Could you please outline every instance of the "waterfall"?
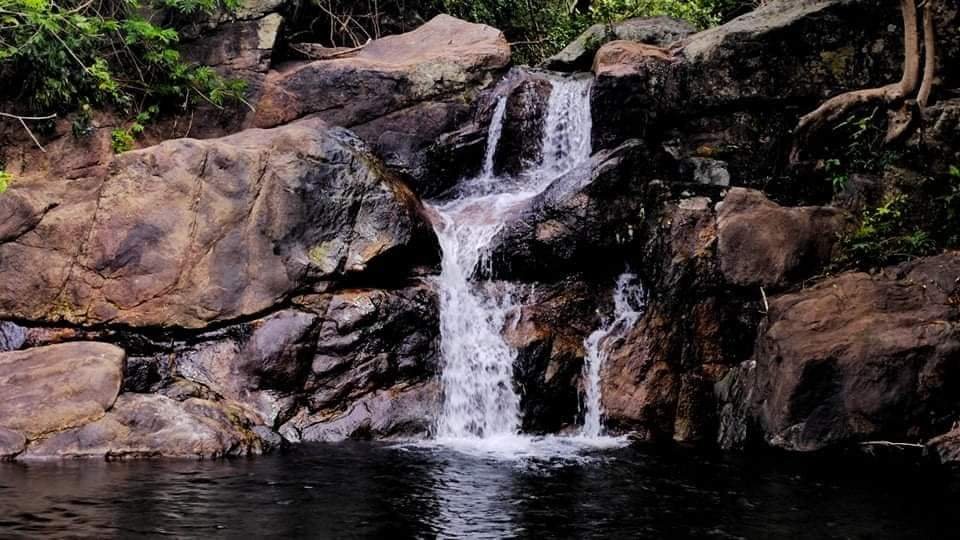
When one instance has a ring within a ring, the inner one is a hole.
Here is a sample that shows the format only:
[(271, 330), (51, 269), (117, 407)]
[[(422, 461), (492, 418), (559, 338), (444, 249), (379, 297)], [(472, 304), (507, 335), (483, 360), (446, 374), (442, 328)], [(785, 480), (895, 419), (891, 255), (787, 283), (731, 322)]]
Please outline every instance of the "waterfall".
[(625, 272), (618, 278), (613, 295), (614, 305), (613, 316), (585, 339), (584, 344), (587, 351), (584, 368), (585, 393), (584, 408), (584, 422), (579, 434), (586, 438), (599, 438), (602, 434), (602, 409), (600, 381), (601, 369), (609, 354), (609, 347), (611, 342), (622, 337), (632, 328), (643, 313), (645, 301), (644, 291), (636, 275)]
[(506, 111), (507, 101), (506, 95), (498, 98), (498, 99), (488, 132), (486, 144), (486, 153), (484, 161), (484, 166), (481, 174), (481, 178), (490, 178), (494, 177), (495, 155), (502, 133), (503, 123)]
[(441, 439), (473, 439), (511, 436), (519, 433), (520, 423), (519, 398), (513, 384), (513, 366), (517, 353), (504, 339), (502, 333), (505, 323), (516, 307), (510, 284), (488, 281), (490, 262), (485, 256), (488, 245), (501, 228), (508, 213), (522, 206), (542, 191), (555, 179), (590, 157), (591, 120), (589, 99), (591, 78), (558, 78), (553, 80), (543, 135), (543, 157), (539, 164), (515, 178), (495, 178), (493, 171), (493, 161), (506, 111), (506, 97), (497, 103), (489, 131), (483, 172), (478, 178), (465, 182), (453, 200), (432, 203), (435, 229), (443, 252), (439, 280), (443, 405), (437, 428), (437, 437)]

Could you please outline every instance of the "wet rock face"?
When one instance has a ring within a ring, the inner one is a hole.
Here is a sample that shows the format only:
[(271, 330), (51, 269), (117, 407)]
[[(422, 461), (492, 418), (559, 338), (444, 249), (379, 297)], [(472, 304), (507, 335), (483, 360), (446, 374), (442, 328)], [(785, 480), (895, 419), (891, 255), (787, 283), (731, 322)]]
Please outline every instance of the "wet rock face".
[(14, 459), (17, 456), (26, 448), (27, 441), (25, 437), (22, 433), (5, 428), (0, 427), (0, 461), (6, 461)]
[(511, 71), (505, 80), (498, 87), (496, 92), (502, 99), (506, 99), (506, 107), (500, 140), (494, 156), (494, 170), (497, 175), (509, 176), (518, 174), (530, 168), (541, 161), (543, 152), (542, 144), (549, 99), (552, 91), (552, 83), (547, 77), (534, 71), (519, 68)]
[(695, 197), (666, 203), (657, 215), (657, 223), (646, 233), (641, 262), (635, 264), (651, 293), (645, 314), (623, 339), (609, 346), (609, 358), (602, 373), (604, 403), (608, 426), (615, 431), (634, 431), (646, 439), (671, 438), (681, 441), (709, 441), (715, 437), (718, 419), (713, 388), (735, 364), (749, 357), (763, 304), (758, 286), (777, 287), (818, 273), (829, 260), (830, 248), (845, 221), (843, 212), (825, 207), (785, 208), (769, 201), (759, 192), (735, 187), (717, 204), (707, 197)]
[(632, 242), (638, 240), (643, 221), (644, 185), (637, 177), (637, 171), (646, 156), (644, 146), (634, 140), (612, 150), (599, 152), (592, 159), (559, 178), (507, 223), (491, 243), (490, 256), (496, 263), (494, 267), (498, 276), (534, 280), (554, 277), (570, 272), (585, 272), (608, 273), (622, 270), (622, 261), (615, 262), (613, 269), (597, 267), (597, 262), (616, 260), (610, 253), (619, 251)]
[(221, 139), (205, 141), (175, 140), (117, 157), (106, 176), (83, 177), (61, 183), (29, 178), (18, 182), (0, 201), (0, 277), (0, 316), (39, 321), (67, 321), (78, 324), (117, 323), (134, 326), (176, 326), (192, 328), (262, 312), (303, 288), (317, 287), (367, 269), (395, 251), (436, 242), (420, 213), (420, 203), (403, 184), (392, 178), (351, 134), (314, 119), (271, 130), (252, 130)]
[[(428, 432), (438, 409), (438, 390), (435, 383), (439, 370), (439, 326), (437, 296), (432, 284), (421, 285), (396, 291), (370, 290), (344, 291), (325, 299), (316, 341), (304, 386), (299, 393), (305, 397), (303, 405), (292, 419), (280, 428), (282, 434), (290, 440), (328, 440), (352, 437), (392, 437), (422, 435)], [(417, 401), (416, 395), (426, 399), (411, 410), (389, 402), (395, 400), (410, 405)]]
[(859, 273), (844, 274), (808, 289), (771, 299), (769, 320), (763, 325), (755, 354), (755, 373), (747, 373), (750, 413), (756, 418), (766, 443), (791, 450), (808, 451), (868, 440), (919, 442), (948, 429), (959, 411), (955, 397), (960, 378), (954, 361), (960, 351), (960, 337), (956, 330), (960, 255), (953, 252), (900, 266), (875, 276)]
[(598, 311), (609, 310), (610, 286), (605, 286), (573, 276), (555, 283), (537, 284), (530, 287), (516, 320), (510, 323), (505, 330), (506, 342), (518, 350), (514, 371), (514, 377), (520, 397), (523, 431), (535, 433), (554, 433), (578, 424), (583, 391), (582, 377), (586, 352), (584, 342), (588, 335), (599, 326), (601, 318)]

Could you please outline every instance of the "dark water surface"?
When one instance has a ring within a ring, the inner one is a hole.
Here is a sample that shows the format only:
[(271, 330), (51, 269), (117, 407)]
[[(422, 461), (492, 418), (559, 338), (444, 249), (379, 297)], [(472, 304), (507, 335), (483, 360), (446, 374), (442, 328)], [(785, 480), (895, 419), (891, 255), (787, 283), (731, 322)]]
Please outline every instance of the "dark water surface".
[(0, 464), (0, 538), (68, 537), (111, 538), (171, 537), (176, 538), (492, 538), (515, 537), (546, 538), (948, 538), (960, 536), (960, 481), (947, 471), (868, 465), (852, 466), (798, 457), (706, 455), (678, 449), (626, 448), (592, 453), (589, 460), (549, 459), (510, 461), (472, 457), (446, 450), (406, 449), (367, 443), (303, 446), (280, 454), (258, 458), (211, 462), (179, 461), (83, 462)]

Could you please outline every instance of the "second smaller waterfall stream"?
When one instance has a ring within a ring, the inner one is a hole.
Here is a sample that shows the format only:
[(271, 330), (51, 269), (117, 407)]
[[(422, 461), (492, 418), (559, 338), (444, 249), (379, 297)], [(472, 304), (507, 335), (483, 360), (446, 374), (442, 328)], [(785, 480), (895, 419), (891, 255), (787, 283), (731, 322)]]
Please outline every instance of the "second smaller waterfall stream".
[(584, 344), (587, 352), (584, 367), (585, 400), (583, 405), (584, 419), (580, 434), (586, 438), (597, 438), (603, 436), (601, 381), (601, 370), (609, 355), (611, 342), (623, 337), (636, 323), (643, 314), (645, 300), (644, 291), (636, 275), (624, 272), (618, 279), (613, 293), (614, 309), (612, 317), (586, 338)]

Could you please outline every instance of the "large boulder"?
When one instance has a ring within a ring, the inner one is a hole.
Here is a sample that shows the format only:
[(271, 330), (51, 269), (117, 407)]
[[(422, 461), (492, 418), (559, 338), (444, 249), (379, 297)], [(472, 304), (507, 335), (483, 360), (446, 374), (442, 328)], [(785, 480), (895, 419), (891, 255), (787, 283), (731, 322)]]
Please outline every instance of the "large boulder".
[(317, 118), (270, 130), (248, 130), (225, 138), (202, 141), (179, 139), (116, 157), (106, 173), (54, 182), (44, 177), (21, 177), (0, 201), (0, 317), (37, 321), (197, 328), (263, 312), (303, 290), (322, 289), (340, 279), (361, 273), (402, 252), (415, 259), (418, 248), (435, 254), (432, 232), (422, 216), (420, 203), (410, 190), (384, 169), (359, 140), (343, 129), (331, 128)]
[(111, 411), (95, 422), (58, 433), (30, 445), (20, 459), (79, 458), (103, 458), (110, 459), (164, 457), (212, 458), (256, 454), (264, 450), (261, 438), (251, 429), (252, 423), (240, 408), (227, 404), (192, 398), (182, 402), (161, 395), (123, 394), (117, 400)]
[(549, 101), (553, 88), (553, 84), (549, 76), (542, 72), (520, 67), (512, 69), (492, 93), (494, 98), (506, 100), (502, 127), (497, 147), (494, 154), (494, 172), (498, 175), (517, 175), (542, 161), (544, 133)]
[(611, 24), (597, 24), (590, 27), (560, 52), (545, 61), (544, 66), (548, 69), (559, 71), (586, 71), (590, 69), (597, 51), (606, 43), (617, 40), (630, 41), (665, 47), (694, 33), (694, 27), (687, 22), (669, 17), (662, 16), (647, 18), (635, 18)]
[[(102, 417), (113, 405), (120, 390), (125, 356), (124, 351), (112, 345), (102, 343), (78, 342), (31, 349), (25, 351), (0, 353), (0, 386), (3, 390), (0, 402), (0, 427), (19, 432), (31, 440), (55, 432), (86, 424)], [(3, 439), (11, 440), (9, 435)]]
[(731, 419), (744, 426), (755, 421), (766, 444), (791, 450), (811, 451), (871, 440), (918, 443), (948, 430), (960, 412), (960, 372), (955, 361), (960, 353), (959, 308), (960, 253), (951, 252), (895, 267), (877, 275), (850, 272), (822, 282), (813, 287), (771, 299), (768, 320), (763, 324), (751, 365), (737, 373), (745, 379), (725, 385), (746, 387), (738, 392), (747, 403), (747, 418)]
[(269, 74), (254, 120), (256, 127), (273, 127), (314, 113), (332, 124), (351, 128), (367, 141), (390, 165), (426, 182), (425, 153), (442, 134), (457, 130), (471, 115), (470, 101), (493, 81), (495, 74), (507, 66), (510, 60), (510, 47), (502, 33), (488, 26), (469, 23), (441, 14), (414, 31), (373, 41), (353, 53), (329, 59), (290, 63), (280, 66)]
[(717, 253), (723, 278), (732, 285), (747, 287), (754, 286), (772, 287), (779, 286), (816, 274), (831, 260), (834, 246), (847, 225), (850, 217), (845, 211), (828, 207), (783, 207), (769, 200), (759, 191), (734, 187), (719, 206), (717, 217)]

